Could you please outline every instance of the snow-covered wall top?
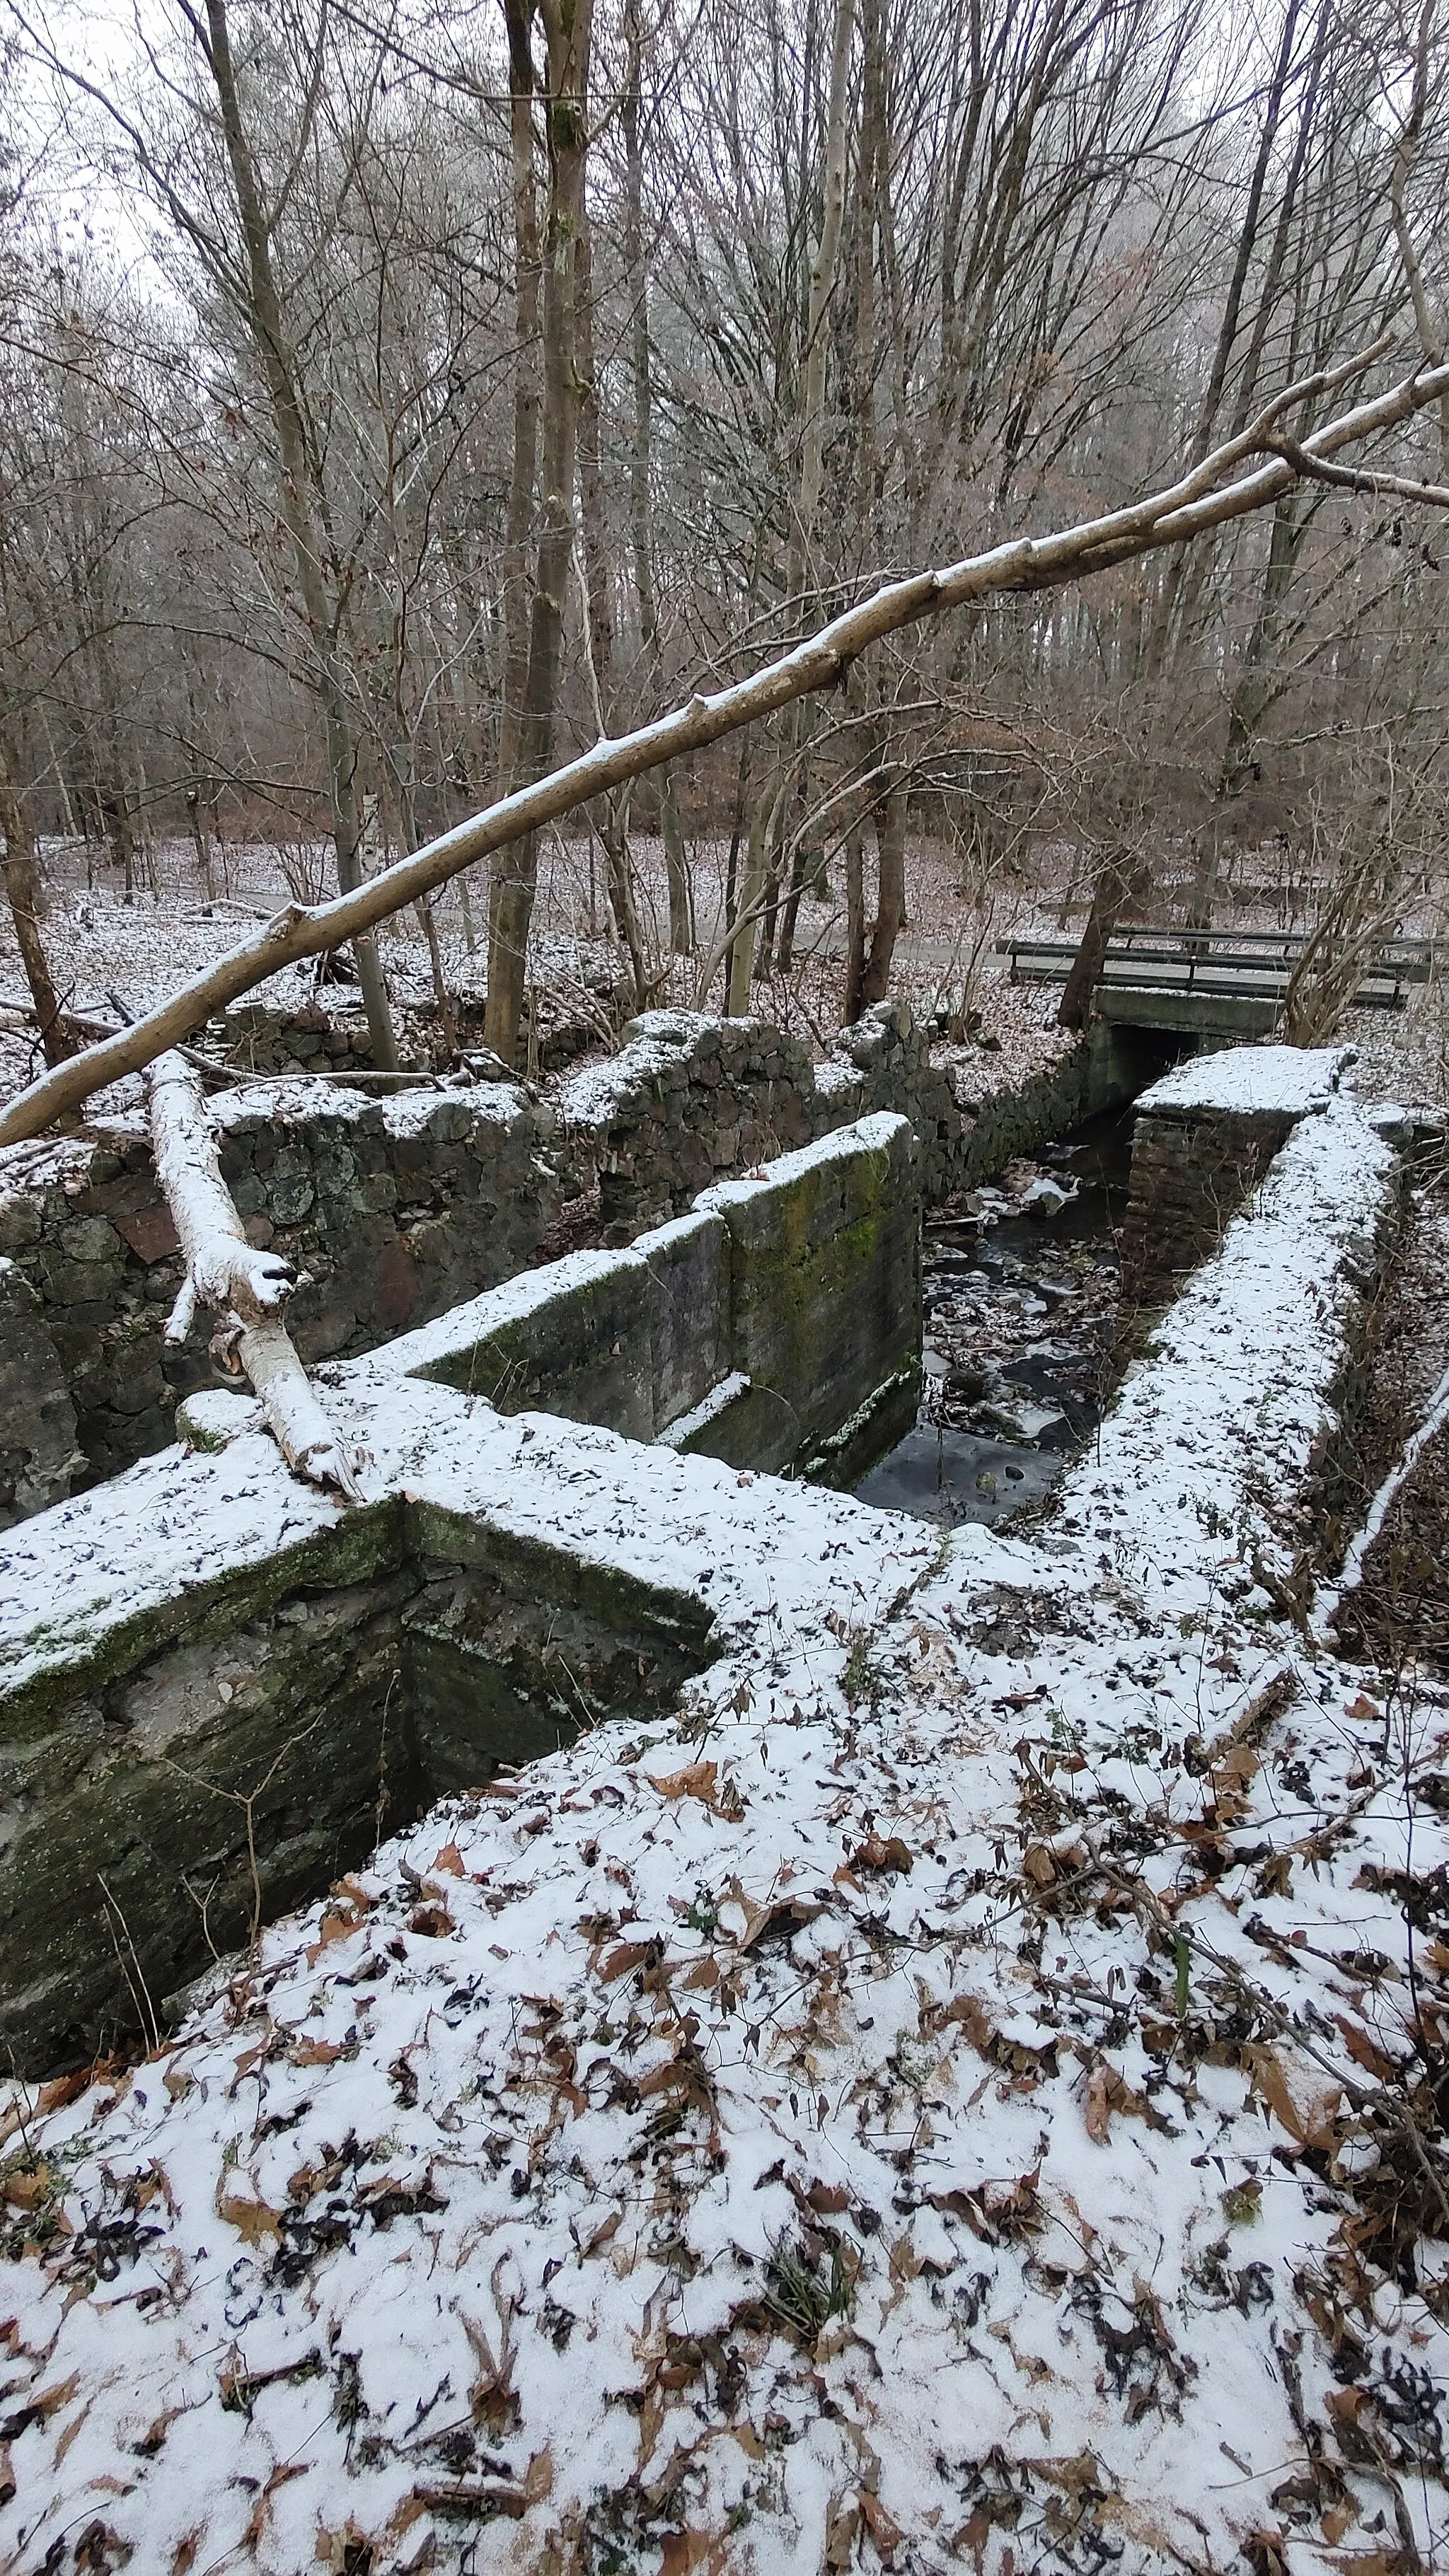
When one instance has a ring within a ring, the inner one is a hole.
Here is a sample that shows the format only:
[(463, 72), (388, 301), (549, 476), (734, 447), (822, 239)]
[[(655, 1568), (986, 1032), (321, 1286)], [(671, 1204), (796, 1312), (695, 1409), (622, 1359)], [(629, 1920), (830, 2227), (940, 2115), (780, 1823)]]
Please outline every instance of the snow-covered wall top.
[(1222, 1113), (1244, 1115), (1262, 1112), (1301, 1117), (1321, 1110), (1336, 1090), (1356, 1050), (1343, 1046), (1309, 1050), (1283, 1045), (1256, 1045), (1189, 1058), (1138, 1096), (1139, 1113)]

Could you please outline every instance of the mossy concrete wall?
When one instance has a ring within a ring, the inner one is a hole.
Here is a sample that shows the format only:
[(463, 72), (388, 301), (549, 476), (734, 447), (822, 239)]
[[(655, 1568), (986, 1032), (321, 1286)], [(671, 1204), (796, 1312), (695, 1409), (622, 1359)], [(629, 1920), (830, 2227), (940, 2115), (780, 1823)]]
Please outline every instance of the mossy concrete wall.
[[(603, 1717), (662, 1709), (713, 1650), (705, 1602), (564, 1540), (419, 1497), (415, 1468), (396, 1475), (391, 1493), (299, 1541), (284, 1511), (271, 1544), (240, 1548), (225, 1514), (191, 1543), (184, 1509), (157, 1516), (145, 1465), (94, 1494), (33, 1519), (8, 1547), (15, 1601), (0, 1677), (0, 2039), (27, 2068), (45, 2068), (164, 2018), (166, 1997), (264, 1918), (313, 1896), (436, 1797), (552, 1749)], [(914, 1409), (919, 1342), (919, 1214), (912, 1129), (881, 1115), (781, 1161), (623, 1251), (580, 1254), (496, 1291), (371, 1356), (324, 1372), (330, 1405), (373, 1446), (410, 1401), (428, 1401), (464, 1458), (505, 1412), (550, 1410), (648, 1444), (683, 1426), (686, 1445), (748, 1467), (801, 1467), (830, 1480), (846, 1445), (892, 1437), (897, 1408)], [(70, 1564), (113, 1554), (130, 1607), (74, 1626), (54, 1558), (56, 1526), (72, 1533)], [(224, 1397), (213, 1433), (219, 1481), (253, 1435), (256, 1407)]]
[[(758, 1020), (720, 1021), (689, 1013), (654, 1013), (637, 1022), (621, 1054), (549, 1088), (490, 1083), (377, 1098), (312, 1079), (251, 1086), (216, 1098), (222, 1167), (252, 1239), (285, 1253), (306, 1276), (291, 1312), (298, 1345), (308, 1362), (365, 1353), (545, 1259), (561, 1219), (579, 1239), (622, 1245), (687, 1210), (697, 1194), (879, 1111), (905, 1115), (917, 1136), (919, 1189), (929, 1203), (990, 1178), (1006, 1161), (1134, 1093), (1162, 1064), (1160, 1045), (1146, 1034), (1098, 1026), (1046, 1073), (1005, 1085), (990, 1053), (940, 1052), (902, 1004), (874, 1008), (816, 1065), (803, 1044)], [(130, 1118), (45, 1147), (0, 1154), (0, 1303), (0, 1389), (17, 1389), (0, 1422), (0, 1528), (119, 1471), (173, 1438), (176, 1403), (210, 1380), (203, 1346), (167, 1351), (162, 1333), (181, 1278), (178, 1248), (140, 1120)]]
[(116, 2037), (164, 2025), (171, 1996), (264, 1921), (315, 1896), (439, 1796), (487, 1780), (496, 1768), (551, 1752), (603, 1718), (661, 1711), (709, 1657), (709, 1610), (668, 1590), (459, 1514), (392, 1498), (216, 1587), (202, 1606), (180, 1589), (163, 1608), (100, 1637), (92, 1654), (46, 1660), (0, 1707), (0, 2048), (31, 2073), (91, 2056)]
[(693, 1213), (645, 1233), (631, 1247), (574, 1254), (485, 1294), (374, 1355), (373, 1371), (416, 1374), (486, 1399), (507, 1414), (534, 1408), (727, 1459), (735, 1465), (841, 1483), (853, 1480), (912, 1419), (918, 1395), (920, 1350), (920, 1205), (915, 1137), (907, 1120), (883, 1112), (769, 1164), (750, 1177), (704, 1194)]

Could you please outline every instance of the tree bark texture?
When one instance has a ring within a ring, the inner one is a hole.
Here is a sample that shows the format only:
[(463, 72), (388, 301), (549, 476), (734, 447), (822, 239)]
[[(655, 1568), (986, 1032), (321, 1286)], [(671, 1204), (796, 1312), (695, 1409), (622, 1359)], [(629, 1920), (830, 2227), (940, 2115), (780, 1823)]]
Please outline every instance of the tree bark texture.
[[(592, 0), (540, 0), (547, 48), (548, 213), (543, 270), (541, 460), (537, 553), (519, 745), (520, 782), (540, 780), (551, 758), (574, 530), (573, 505), (577, 427), (577, 252), (585, 212), (586, 124)], [(537, 836), (529, 832), (500, 855), (492, 904), (485, 1041), (506, 1063), (516, 1062), (522, 1016), (528, 940), (537, 876)]]
[(5, 890), (22, 964), (33, 1003), (41, 1048), (47, 1067), (56, 1067), (74, 1055), (76, 1045), (55, 990), (41, 928), (39, 862), (33, 833), (6, 759), (0, 752), (0, 831), (5, 843)]
[[(205, 0), (208, 58), (218, 104), (245, 255), (244, 315), (263, 371), (276, 435), (282, 517), (287, 530), (312, 648), (314, 687), (324, 719), (338, 881), (344, 894), (355, 890), (362, 880), (360, 783), (350, 690), (337, 610), (328, 595), (324, 531), (326, 514), (325, 480), (307, 422), (272, 256), (271, 231), (242, 109), (231, 47), (226, 0)], [(380, 1070), (397, 1070), (396, 1046), (386, 988), (374, 942), (365, 935), (353, 943), (375, 1065)]]
[[(651, 477), (652, 455), (652, 392), (647, 268), (643, 236), (642, 41), (637, 0), (626, 0), (623, 25), (627, 73), (619, 111), (625, 148), (623, 248), (626, 286), (631, 310), (630, 354), (633, 410), (629, 481), (631, 558), (644, 666), (655, 706), (662, 690), (662, 651), (653, 566)], [(666, 764), (659, 776), (660, 824), (666, 861), (671, 949), (677, 954), (691, 954), (695, 937), (693, 897), (673, 772)]]

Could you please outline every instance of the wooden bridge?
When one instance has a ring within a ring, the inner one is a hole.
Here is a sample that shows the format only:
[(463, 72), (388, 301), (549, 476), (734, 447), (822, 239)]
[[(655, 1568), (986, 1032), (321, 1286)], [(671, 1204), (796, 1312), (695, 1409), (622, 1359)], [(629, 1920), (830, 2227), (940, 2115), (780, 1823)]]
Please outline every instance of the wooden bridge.
[[(1133, 925), (1118, 928), (1110, 938), (1093, 1000), (1098, 1015), (1113, 1021), (1207, 1035), (1267, 1036), (1279, 1025), (1291, 976), (1309, 944), (1303, 932), (1180, 929)], [(1410, 987), (1426, 984), (1449, 960), (1449, 942), (1397, 935), (1376, 942), (1353, 1002), (1360, 1007), (1402, 1008)], [(1010, 959), (1010, 981), (1064, 983), (1078, 949), (1074, 940), (1023, 935), (998, 941), (997, 952)]]

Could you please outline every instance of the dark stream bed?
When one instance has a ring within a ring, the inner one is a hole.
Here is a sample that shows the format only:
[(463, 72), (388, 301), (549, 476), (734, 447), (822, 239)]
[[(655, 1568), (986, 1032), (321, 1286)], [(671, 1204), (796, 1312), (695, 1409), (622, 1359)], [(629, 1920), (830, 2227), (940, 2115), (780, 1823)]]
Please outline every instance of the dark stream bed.
[(992, 1524), (1041, 1500), (1096, 1426), (1119, 1373), (1117, 1236), (1126, 1205), (1134, 1107), (1097, 1116), (1029, 1162), (1012, 1166), (1002, 1185), (970, 1191), (927, 1214), (923, 1249), (923, 1391), (916, 1426), (854, 1489), (865, 1502), (950, 1526), (969, 1521)]

